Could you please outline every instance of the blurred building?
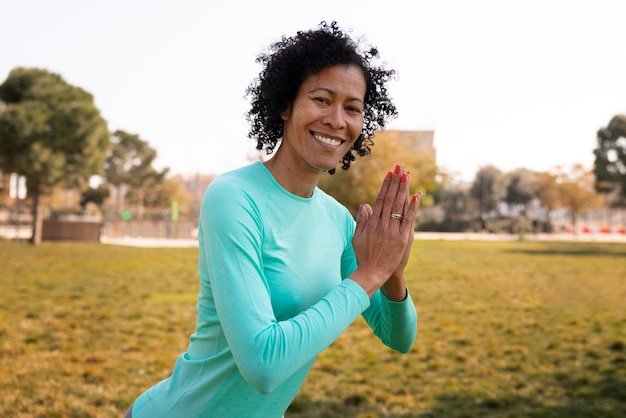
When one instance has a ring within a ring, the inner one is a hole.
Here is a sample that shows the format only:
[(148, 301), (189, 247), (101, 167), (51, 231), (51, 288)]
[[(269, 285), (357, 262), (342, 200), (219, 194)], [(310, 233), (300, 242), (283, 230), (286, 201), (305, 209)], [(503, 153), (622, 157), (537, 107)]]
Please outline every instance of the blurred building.
[(436, 150), (434, 146), (434, 131), (430, 130), (387, 130), (376, 133), (375, 140), (382, 139), (386, 141), (389, 140), (402, 144), (402, 147), (408, 150), (417, 150), (424, 155), (431, 158), (436, 162)]

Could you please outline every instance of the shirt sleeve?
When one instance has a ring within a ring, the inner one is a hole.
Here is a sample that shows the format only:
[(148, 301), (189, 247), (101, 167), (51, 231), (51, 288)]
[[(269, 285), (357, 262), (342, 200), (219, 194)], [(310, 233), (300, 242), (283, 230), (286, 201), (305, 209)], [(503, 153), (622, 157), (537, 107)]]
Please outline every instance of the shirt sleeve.
[[(238, 368), (248, 383), (261, 393), (268, 393), (314, 359), (322, 351), (326, 348), (360, 315), (369, 307), (370, 301), (365, 291), (353, 280), (345, 280), (312, 306), (287, 320), (278, 321), (273, 312), (269, 290), (263, 271), (262, 242), (263, 226), (259, 211), (254, 201), (241, 190), (221, 182), (208, 189), (203, 202), (199, 225), (201, 294), (210, 292), (219, 322)], [(199, 315), (207, 314), (199, 303)]]
[(403, 353), (407, 352), (411, 349), (416, 337), (417, 331), (417, 312), (408, 291), (406, 299), (400, 302), (391, 301), (379, 290), (372, 296), (370, 307), (363, 313), (363, 317), (372, 329), (374, 333), (384, 344), (390, 348)]

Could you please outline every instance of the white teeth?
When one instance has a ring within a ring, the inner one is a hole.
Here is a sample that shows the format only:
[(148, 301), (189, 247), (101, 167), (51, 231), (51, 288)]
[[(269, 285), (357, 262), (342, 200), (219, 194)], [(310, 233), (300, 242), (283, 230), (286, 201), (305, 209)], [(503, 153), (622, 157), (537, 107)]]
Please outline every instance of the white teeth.
[(323, 143), (333, 146), (337, 146), (341, 144), (341, 141), (323, 137), (317, 134), (315, 134), (313, 135), (315, 139)]

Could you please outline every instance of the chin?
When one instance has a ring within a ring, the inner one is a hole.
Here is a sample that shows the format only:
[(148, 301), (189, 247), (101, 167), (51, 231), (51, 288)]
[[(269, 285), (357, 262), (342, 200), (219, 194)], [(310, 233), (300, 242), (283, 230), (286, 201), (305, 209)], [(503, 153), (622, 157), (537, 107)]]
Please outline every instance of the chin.
[(324, 172), (341, 167), (342, 160), (345, 153), (340, 155), (342, 156), (336, 159), (328, 156), (325, 158), (319, 158), (314, 161), (310, 161), (310, 165), (318, 170)]
[(317, 168), (323, 172), (327, 172), (330, 170), (337, 168), (338, 164), (339, 163), (336, 163), (332, 165), (330, 164), (319, 164)]

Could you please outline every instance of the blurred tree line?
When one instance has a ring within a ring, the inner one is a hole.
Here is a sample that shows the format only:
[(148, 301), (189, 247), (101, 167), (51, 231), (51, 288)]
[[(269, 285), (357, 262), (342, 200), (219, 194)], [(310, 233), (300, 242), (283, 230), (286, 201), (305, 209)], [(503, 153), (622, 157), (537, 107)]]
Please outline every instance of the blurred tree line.
[(442, 187), (436, 200), (439, 204), (439, 212), (426, 221), (420, 228), (444, 231), (473, 231), (518, 233), (529, 232), (554, 232), (553, 212), (557, 210), (566, 213), (571, 229), (575, 230), (580, 216), (590, 209), (601, 207), (600, 195), (594, 190), (594, 179), (592, 173), (579, 164), (575, 164), (570, 167), (557, 166), (546, 172), (537, 172), (522, 167), (505, 173), (493, 165), (482, 166), (478, 171), (473, 181), (466, 187), (450, 183)]
[[(179, 215), (195, 222), (204, 190), (214, 176), (198, 174), (190, 178), (170, 174), (169, 169), (154, 168), (157, 152), (140, 135), (120, 130), (110, 132), (91, 95), (81, 88), (67, 83), (61, 76), (43, 69), (18, 67), (11, 71), (0, 88), (0, 199), (7, 194), (10, 172), (25, 178), (32, 221), (32, 241), (35, 245), (41, 241), (42, 218), (60, 211), (85, 214), (95, 211), (106, 220), (115, 220), (127, 213), (135, 219), (177, 220)], [(480, 168), (471, 184), (460, 182), (436, 166), (433, 150), (416, 148), (392, 130), (376, 134), (372, 155), (357, 160), (347, 172), (338, 168), (334, 175), (324, 175), (319, 186), (343, 203), (355, 214), (362, 202), (374, 203), (383, 176), (398, 163), (403, 163), (411, 175), (412, 193), (420, 191), (423, 196), (417, 226), (419, 230), (452, 231), (480, 230), (494, 232), (506, 231), (514, 232), (532, 220), (534, 230), (551, 231), (551, 213), (566, 210), (574, 229), (580, 215), (589, 209), (602, 206), (611, 210), (623, 210), (626, 205), (626, 117), (618, 115), (606, 127), (599, 130), (593, 171), (577, 165), (568, 168), (558, 167), (546, 172), (536, 172), (521, 168), (506, 173), (491, 165)], [(58, 196), (72, 192), (77, 198), (68, 203)], [(0, 205), (8, 208), (10, 203), (6, 198)]]

